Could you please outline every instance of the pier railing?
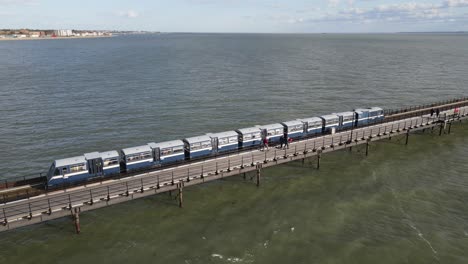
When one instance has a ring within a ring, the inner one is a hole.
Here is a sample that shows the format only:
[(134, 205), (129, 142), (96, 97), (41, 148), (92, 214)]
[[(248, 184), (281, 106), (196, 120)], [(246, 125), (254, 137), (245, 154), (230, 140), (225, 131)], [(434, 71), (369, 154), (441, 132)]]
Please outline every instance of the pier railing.
[[(460, 97), (460, 98), (445, 100), (440, 101), (432, 103), (413, 106), (402, 107), (395, 109), (390, 109), (384, 110), (384, 112), (385, 116), (389, 116), (408, 112), (415, 111), (423, 109), (434, 108), (434, 110), (438, 107), (451, 104), (460, 102), (460, 103), (468, 101), (468, 97)], [(438, 109), (441, 111), (447, 109)], [(464, 107), (467, 104), (463, 104)]]

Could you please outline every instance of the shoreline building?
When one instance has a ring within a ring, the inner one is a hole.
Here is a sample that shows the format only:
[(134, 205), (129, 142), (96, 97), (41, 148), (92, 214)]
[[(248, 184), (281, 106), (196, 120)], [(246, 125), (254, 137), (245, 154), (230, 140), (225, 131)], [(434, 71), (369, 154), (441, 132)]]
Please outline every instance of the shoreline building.
[(72, 30), (68, 30), (70, 29), (66, 30), (54, 30), (54, 35), (58, 37), (66, 37), (73, 36), (73, 34)]

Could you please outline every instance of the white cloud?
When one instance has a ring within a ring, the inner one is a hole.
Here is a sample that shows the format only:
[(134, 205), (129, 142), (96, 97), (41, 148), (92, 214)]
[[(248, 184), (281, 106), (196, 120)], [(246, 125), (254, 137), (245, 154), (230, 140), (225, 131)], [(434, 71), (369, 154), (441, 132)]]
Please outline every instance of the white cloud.
[[(350, 5), (346, 8), (336, 12), (330, 13), (326, 13), (320, 16), (303, 19), (290, 18), (285, 22), (290, 23), (309, 23), (332, 22), (368, 23), (381, 21), (388, 22), (420, 22), (424, 21), (443, 22), (451, 22), (463, 20), (468, 20), (468, 14), (457, 14), (453, 8), (458, 7), (468, 7), (468, 0), (444, 0), (438, 4), (411, 2), (392, 4), (385, 4), (370, 8), (358, 8)], [(330, 6), (337, 6), (341, 0), (327, 0)], [(348, 4), (354, 3), (348, 0)]]
[(327, 0), (328, 6), (333, 8), (338, 6), (340, 4), (340, 0)]
[(443, 4), (443, 6), (448, 7), (464, 7), (468, 6), (468, 0), (445, 0)]
[(140, 14), (136, 11), (132, 10), (128, 10), (126, 11), (122, 11), (117, 13), (118, 16), (129, 18), (132, 19), (130, 18), (135, 18), (139, 17)]
[(37, 5), (39, 4), (38, 0), (0, 0), (0, 6), (6, 6), (23, 5)]

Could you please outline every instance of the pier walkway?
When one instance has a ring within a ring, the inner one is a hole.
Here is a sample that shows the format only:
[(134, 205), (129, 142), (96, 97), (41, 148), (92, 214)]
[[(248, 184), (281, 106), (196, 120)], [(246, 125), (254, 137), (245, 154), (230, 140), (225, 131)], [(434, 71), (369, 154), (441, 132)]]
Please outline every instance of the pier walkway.
[(401, 119), (395, 120), (391, 118), (382, 123), (298, 141), (291, 143), (288, 149), (279, 149), (271, 146), (268, 150), (249, 150), (225, 156), (208, 158), (203, 160), (143, 173), (125, 178), (108, 180), (67, 189), (50, 192), (24, 199), (6, 203), (0, 205), (0, 232), (53, 219), (72, 215), (75, 222), (77, 232), (79, 233), (79, 213), (147, 196), (170, 191), (176, 191), (180, 207), (183, 207), (183, 188), (193, 185), (250, 172), (255, 172), (256, 184), (261, 185), (261, 169), (297, 160), (302, 160), (315, 156), (319, 168), (322, 154), (359, 145), (366, 145), (366, 156), (371, 142), (401, 135), (406, 136), (406, 145), (411, 132), (422, 130), (434, 129), (440, 136), (444, 131), (449, 134), (453, 122), (468, 119), (468, 100), (463, 106), (447, 104), (440, 113), (440, 117), (422, 115), (421, 109), (413, 114), (408, 111), (399, 114)]

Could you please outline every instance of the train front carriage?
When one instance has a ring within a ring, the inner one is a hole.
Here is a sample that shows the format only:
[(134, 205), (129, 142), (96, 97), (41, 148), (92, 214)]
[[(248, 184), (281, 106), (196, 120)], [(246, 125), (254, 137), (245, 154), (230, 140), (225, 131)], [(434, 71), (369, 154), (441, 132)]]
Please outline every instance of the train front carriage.
[(332, 128), (338, 129), (339, 127), (339, 117), (335, 114), (328, 114), (330, 115), (325, 115), (320, 117), (323, 121), (323, 131), (324, 133), (328, 133), (334, 129)]
[(148, 144), (152, 150), (155, 163), (158, 164), (163, 164), (181, 161), (185, 159), (184, 148), (184, 142), (181, 140), (175, 140), (171, 141), (157, 143), (150, 143)]
[(260, 126), (257, 127), (261, 130), (262, 139), (267, 139), (269, 143), (277, 143), (280, 141), (280, 137), (284, 135), (284, 127), (283, 125), (279, 123), (274, 123), (276, 124), (272, 124)]
[(336, 114), (339, 118), (339, 126), (340, 130), (348, 129), (353, 127), (354, 125), (355, 117), (355, 113), (350, 111), (346, 112), (341, 112)]
[(261, 130), (257, 127), (252, 127), (248, 128), (244, 128), (235, 130), (238, 134), (239, 148), (243, 148), (261, 145), (262, 141), (261, 134)]
[(213, 151), (220, 153), (227, 151), (234, 150), (238, 149), (239, 145), (239, 135), (237, 132), (233, 131), (226, 131), (228, 132), (212, 133), (206, 134), (211, 138), (212, 142)]
[(323, 132), (323, 121), (321, 118), (317, 117), (310, 117), (312, 118), (299, 119), (304, 125), (304, 133), (305, 133), (309, 136), (320, 134)]
[(364, 126), (368, 124), (369, 122), (369, 108), (359, 108), (354, 110), (355, 116), (355, 125), (356, 127), (360, 126)]
[(89, 175), (87, 168), (86, 160), (84, 156), (78, 156), (76, 157), (56, 160), (54, 162), (49, 170), (48, 177), (48, 186), (59, 186), (65, 184), (73, 183), (83, 181), (87, 179)]
[(292, 138), (296, 139), (301, 138), (304, 136), (304, 123), (298, 120), (295, 120), (291, 121), (284, 122), (280, 123), (284, 126), (284, 135), (288, 138)]
[(204, 156), (208, 156), (212, 154), (213, 149), (212, 146), (212, 142), (210, 137), (206, 135), (202, 135), (204, 136), (193, 137), (187, 138), (183, 140), (184, 144), (185, 156), (186, 159), (190, 159)]
[(371, 107), (369, 110), (369, 123), (376, 123), (380, 122), (384, 120), (384, 112), (382, 108), (378, 107)]
[(123, 160), (124, 170), (128, 172), (134, 170), (140, 169), (153, 166), (155, 164), (151, 149), (147, 144), (142, 146), (134, 147), (122, 149), (122, 156)]

